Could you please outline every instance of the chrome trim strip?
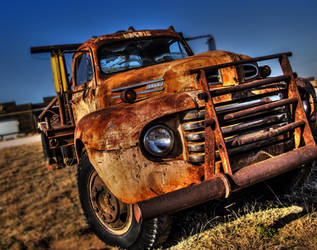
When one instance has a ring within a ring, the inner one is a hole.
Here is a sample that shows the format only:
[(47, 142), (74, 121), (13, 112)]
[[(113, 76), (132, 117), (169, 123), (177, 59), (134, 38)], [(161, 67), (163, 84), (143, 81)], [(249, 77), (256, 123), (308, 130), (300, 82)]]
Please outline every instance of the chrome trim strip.
[(152, 89), (146, 90), (137, 92), (137, 94), (144, 94), (148, 93), (161, 91), (164, 90), (164, 87), (160, 87), (162, 88)]
[(220, 82), (209, 82), (208, 85), (210, 86), (214, 85), (218, 85), (222, 83)]
[(188, 123), (182, 124), (182, 127), (184, 131), (188, 131), (196, 129), (205, 129), (205, 126), (204, 121), (197, 121), (199, 122)]
[(186, 134), (185, 137), (186, 141), (192, 141), (196, 142), (194, 141), (204, 140), (205, 138), (205, 131), (203, 131), (198, 133), (194, 133)]
[(205, 150), (205, 144), (204, 142), (200, 144), (188, 144), (187, 147), (188, 151), (191, 152), (204, 152)]
[(204, 162), (204, 158), (205, 156), (204, 154), (202, 155), (189, 155), (189, 161), (193, 163), (199, 163)]
[[(136, 92), (137, 95), (150, 93), (155, 92), (161, 91), (165, 89), (162, 87), (161, 88), (153, 89), (146, 90), (142, 91)], [(119, 96), (113, 96), (112, 99), (116, 99), (120, 98), (120, 94)]]
[(164, 83), (164, 79), (162, 77), (161, 79), (157, 79), (145, 82), (135, 84), (119, 88), (114, 89), (111, 91), (112, 93), (119, 92), (123, 90), (128, 89), (140, 87), (145, 85), (153, 83), (161, 82), (163, 81)]
[(204, 111), (203, 109), (198, 111), (196, 110), (187, 111), (182, 119), (183, 122), (199, 119), (205, 119), (205, 109)]

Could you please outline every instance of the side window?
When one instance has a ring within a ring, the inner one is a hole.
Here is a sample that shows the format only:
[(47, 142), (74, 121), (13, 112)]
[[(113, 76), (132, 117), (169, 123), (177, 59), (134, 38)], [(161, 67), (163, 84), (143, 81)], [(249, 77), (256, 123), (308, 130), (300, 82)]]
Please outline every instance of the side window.
[(93, 79), (93, 72), (91, 58), (89, 54), (85, 53), (76, 58), (76, 64), (76, 84), (77, 86), (88, 82)]
[(169, 48), (171, 54), (173, 55), (174, 59), (179, 59), (187, 57), (187, 55), (184, 48), (180, 42), (178, 41), (176, 41), (172, 43)]

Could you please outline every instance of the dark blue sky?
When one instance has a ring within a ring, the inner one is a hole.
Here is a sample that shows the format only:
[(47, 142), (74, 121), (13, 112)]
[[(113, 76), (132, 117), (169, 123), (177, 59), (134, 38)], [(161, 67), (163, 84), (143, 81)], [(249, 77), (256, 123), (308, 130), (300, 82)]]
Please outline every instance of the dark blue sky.
[(78, 43), (86, 41), (93, 35), (101, 35), (125, 29), (132, 25), (137, 29), (166, 28), (173, 24), (177, 31), (182, 31), (186, 37), (204, 34), (212, 34), (216, 40), (217, 49), (226, 50), (249, 55), (253, 57), (288, 51), (292, 51), (293, 55), (291, 59), (293, 70), (303, 77), (317, 76), (317, 0), (286, 1), (268, 0), (264, 1), (248, 0), (200, 0), (190, 1), (184, 0), (136, 1), (95, 1), (69, 0), (59, 1), (17, 1), (13, 0), (1, 3), (0, 29), (1, 33), (0, 40), (1, 55), (0, 66), (1, 83), (0, 102), (16, 101), (18, 103), (41, 102), (43, 96), (54, 95), (54, 90), (49, 58), (49, 54), (43, 55), (30, 55), (29, 50), (30, 46), (39, 46), (68, 43)]

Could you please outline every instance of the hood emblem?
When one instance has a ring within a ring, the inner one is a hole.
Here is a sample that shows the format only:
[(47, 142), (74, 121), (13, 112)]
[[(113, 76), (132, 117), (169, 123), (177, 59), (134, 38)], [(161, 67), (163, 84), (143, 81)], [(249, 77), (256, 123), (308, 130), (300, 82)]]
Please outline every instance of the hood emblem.
[[(136, 94), (137, 95), (149, 93), (156, 92), (164, 90), (164, 79), (162, 78), (158, 79), (135, 84), (118, 88), (112, 90), (111, 92), (114, 93), (118, 93), (123, 91), (132, 89), (135, 90)], [(112, 96), (112, 99), (115, 99), (120, 98), (120, 95), (116, 96)], [(137, 91), (136, 89), (144, 87), (145, 85), (145, 91), (144, 88)]]

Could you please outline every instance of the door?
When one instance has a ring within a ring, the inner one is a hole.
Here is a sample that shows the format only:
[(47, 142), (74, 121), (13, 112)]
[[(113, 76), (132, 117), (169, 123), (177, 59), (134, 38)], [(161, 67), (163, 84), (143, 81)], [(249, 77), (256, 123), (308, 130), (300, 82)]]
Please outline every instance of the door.
[(74, 82), (73, 83), (72, 106), (75, 122), (76, 123), (84, 116), (96, 110), (95, 94), (96, 90), (96, 84), (94, 76), (94, 70), (90, 52), (79, 52), (81, 53), (75, 56), (73, 67), (74, 70), (73, 77)]
[(8, 118), (10, 119), (5, 119), (0, 121), (0, 140), (3, 139), (13, 138), (16, 137), (19, 132), (19, 124), (18, 120), (13, 118)]

